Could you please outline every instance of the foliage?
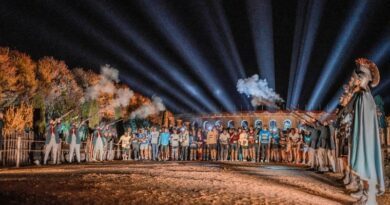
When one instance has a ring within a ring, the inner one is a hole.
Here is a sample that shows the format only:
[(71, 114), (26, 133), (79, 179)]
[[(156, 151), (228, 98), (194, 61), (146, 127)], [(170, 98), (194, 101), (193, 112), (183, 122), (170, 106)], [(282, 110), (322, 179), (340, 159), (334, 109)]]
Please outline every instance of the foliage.
[[(26, 127), (32, 127), (34, 108), (38, 111), (35, 115), (40, 115), (34, 123), (34, 127), (43, 132), (45, 128), (46, 122), (45, 121), (53, 116), (58, 117), (73, 109), (73, 112), (62, 121), (69, 123), (73, 120), (79, 120), (79, 116), (84, 119), (90, 118), (89, 122), (89, 126), (93, 127), (99, 124), (99, 121), (104, 118), (110, 120), (121, 118), (127, 120), (131, 112), (135, 110), (140, 106), (151, 102), (151, 100), (137, 93), (129, 95), (129, 106), (119, 105), (113, 101), (120, 95), (125, 102), (127, 95), (121, 95), (121, 92), (115, 93), (100, 93), (96, 99), (87, 99), (86, 94), (89, 88), (99, 83), (102, 77), (93, 71), (81, 68), (75, 68), (70, 70), (64, 61), (54, 59), (53, 57), (44, 57), (35, 61), (27, 54), (4, 47), (0, 47), (0, 110), (4, 110), (5, 114), (5, 128), (9, 133), (12, 130), (22, 130)], [(135, 120), (132, 124), (137, 127), (146, 125), (147, 123), (158, 124), (161, 122), (161, 116), (151, 116), (145, 120)], [(114, 82), (115, 89), (120, 89), (124, 90), (129, 89), (127, 85)]]
[(32, 126), (33, 112), (33, 107), (24, 103), (18, 107), (13, 106), (13, 105), (8, 108), (5, 113), (4, 117), (5, 121), (4, 132), (6, 135), (12, 133), (13, 131), (20, 132), (24, 131), (26, 127), (27, 128), (31, 128)]

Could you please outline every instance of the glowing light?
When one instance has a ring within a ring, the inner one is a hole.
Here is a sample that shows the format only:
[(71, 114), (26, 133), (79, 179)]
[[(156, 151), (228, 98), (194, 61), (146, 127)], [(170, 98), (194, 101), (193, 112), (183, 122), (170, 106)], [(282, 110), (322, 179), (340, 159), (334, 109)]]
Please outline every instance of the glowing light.
[(119, 46), (102, 35), (83, 18), (78, 14), (73, 11), (67, 11), (71, 13), (71, 15), (66, 15), (73, 20), (76, 25), (80, 27), (80, 31), (81, 30), (85, 32), (89, 30), (88, 35), (92, 36), (98, 39), (104, 46), (108, 48), (116, 54), (122, 58), (120, 59), (139, 71), (142, 71), (142, 74), (151, 79), (164, 89), (170, 91), (174, 90), (176, 96), (177, 96), (185, 103), (190, 106), (190, 108), (194, 109), (198, 112), (202, 112), (203, 109), (201, 108), (192, 101), (186, 98), (186, 96), (178, 91), (173, 89), (167, 82), (162, 80), (160, 76), (156, 76), (156, 74), (149, 68), (140, 62), (135, 58), (131, 55), (128, 55), (126, 50)]
[(332, 82), (337, 78), (333, 77), (342, 69), (338, 69), (345, 63), (343, 62), (347, 59), (346, 57), (350, 51), (359, 33), (358, 31), (363, 31), (363, 24), (362, 24), (365, 12), (367, 8), (368, 1), (363, 0), (359, 0), (351, 12), (346, 20), (342, 31), (338, 37), (330, 55), (329, 55), (321, 74), (317, 83), (312, 93), (308, 106), (308, 110), (313, 110), (315, 106), (321, 103), (326, 94), (329, 89), (328, 85), (334, 83)]
[[(309, 1), (308, 8), (307, 12), (302, 11), (305, 7), (305, 1), (298, 1), (297, 19), (294, 36), (294, 40), (292, 62), (290, 70), (292, 74), (290, 75), (288, 93), (289, 98), (287, 104), (291, 107), (297, 107), (306, 73), (307, 69), (310, 59), (315, 39), (317, 35), (318, 26), (320, 25), (324, 1)], [(302, 36), (301, 35), (301, 30), (305, 31)], [(306, 16), (302, 15), (306, 12)], [(298, 39), (300, 35), (302, 39)], [(300, 41), (300, 45), (298, 44)]]
[(253, 37), (255, 45), (256, 58), (261, 78), (267, 79), (271, 88), (275, 88), (274, 60), (273, 36), (272, 17), (272, 7), (270, 0), (258, 1), (260, 0), (249, 0), (247, 5), (247, 9), (249, 14), (249, 18), (251, 25)]
[[(187, 36), (189, 36), (184, 29), (180, 27), (180, 23), (178, 23), (178, 19), (171, 15), (161, 4), (155, 2), (141, 1), (142, 8), (148, 8), (144, 10), (148, 15), (157, 28), (161, 31), (168, 41), (172, 43), (174, 48), (180, 56), (186, 60), (190, 64), (192, 68), (199, 77), (205, 84), (209, 90), (213, 92), (214, 96), (224, 107), (227, 111), (231, 112), (235, 110), (235, 106), (232, 102), (230, 95), (227, 94), (220, 84), (220, 79), (216, 75), (205, 58), (201, 55), (194, 44)], [(213, 91), (218, 88), (222, 93), (217, 94)]]
[(114, 15), (107, 10), (105, 5), (102, 4), (105, 2), (91, 2), (91, 8), (95, 8), (98, 12), (104, 16), (104, 18), (110, 20), (111, 25), (112, 25), (135, 46), (142, 51), (145, 55), (149, 56), (149, 59), (154, 62), (161, 67), (164, 71), (170, 73), (169, 77), (171, 82), (178, 82), (175, 84), (182, 85), (178, 88), (181, 88), (185, 90), (194, 97), (194, 100), (199, 102), (212, 112), (216, 112), (218, 110), (217, 106), (208, 99), (206, 94), (196, 85), (196, 83), (187, 76), (183, 74), (175, 63), (169, 60), (169, 59), (164, 53), (159, 51), (159, 48), (153, 45), (141, 34), (137, 30), (132, 27), (131, 23), (127, 23), (118, 16)]

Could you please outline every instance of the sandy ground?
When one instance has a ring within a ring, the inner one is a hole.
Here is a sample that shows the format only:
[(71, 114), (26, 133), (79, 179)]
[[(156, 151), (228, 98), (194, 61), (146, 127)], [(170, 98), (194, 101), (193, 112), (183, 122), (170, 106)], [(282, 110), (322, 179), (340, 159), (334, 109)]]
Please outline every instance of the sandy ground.
[[(327, 205), (338, 204), (353, 204), (354, 199), (348, 196), (344, 189), (338, 181), (341, 176), (334, 174), (318, 174), (307, 170), (303, 167), (271, 164), (265, 165), (247, 163), (195, 162), (117, 162), (96, 163), (76, 165), (66, 165), (39, 167), (32, 167), (16, 169), (0, 169), (0, 204), (302, 204), (306, 205), (311, 204)], [(380, 198), (380, 204), (387, 204), (390, 194), (388, 193)]]

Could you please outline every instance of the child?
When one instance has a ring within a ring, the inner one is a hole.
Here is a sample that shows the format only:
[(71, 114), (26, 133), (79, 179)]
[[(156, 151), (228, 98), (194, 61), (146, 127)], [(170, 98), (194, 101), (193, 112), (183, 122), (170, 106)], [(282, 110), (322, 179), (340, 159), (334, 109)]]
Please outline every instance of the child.
[(246, 131), (246, 129), (243, 129), (241, 133), (239, 135), (239, 143), (242, 150), (242, 159), (245, 163), (247, 161), (248, 151), (248, 135)]

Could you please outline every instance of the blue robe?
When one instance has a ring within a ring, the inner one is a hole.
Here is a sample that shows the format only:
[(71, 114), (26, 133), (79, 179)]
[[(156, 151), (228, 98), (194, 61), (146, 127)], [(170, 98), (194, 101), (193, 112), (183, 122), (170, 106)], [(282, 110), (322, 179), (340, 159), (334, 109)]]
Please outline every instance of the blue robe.
[(382, 160), (382, 156), (380, 139), (378, 122), (375, 103), (370, 91), (365, 91), (358, 94), (354, 106), (354, 115), (351, 152), (350, 159), (350, 165), (352, 169), (361, 179), (366, 180), (371, 184), (374, 184), (378, 186), (378, 194), (385, 192), (384, 176)]

